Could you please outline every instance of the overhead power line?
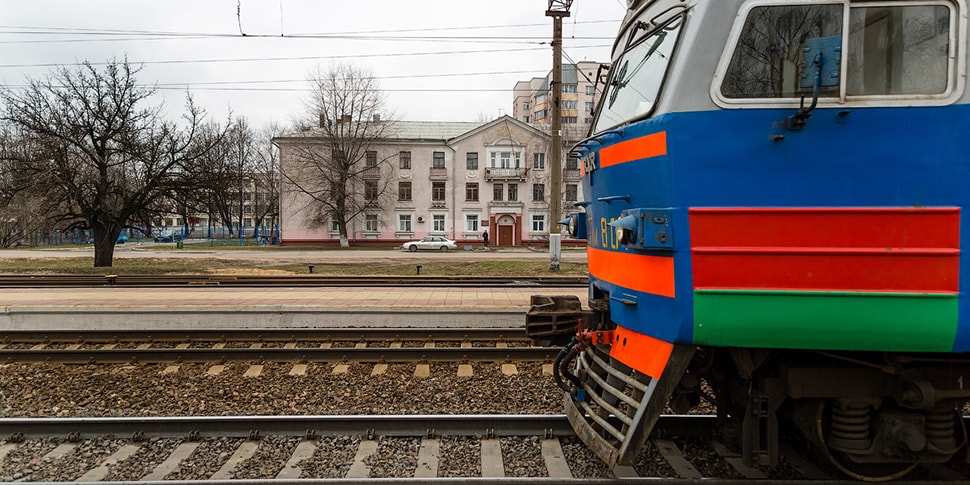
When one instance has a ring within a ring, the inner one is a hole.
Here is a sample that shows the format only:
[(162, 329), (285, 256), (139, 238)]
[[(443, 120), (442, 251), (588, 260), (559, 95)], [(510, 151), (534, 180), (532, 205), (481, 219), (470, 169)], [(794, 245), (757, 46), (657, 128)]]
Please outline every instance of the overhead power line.
[[(545, 50), (539, 46), (534, 48), (498, 49), (465, 50), (426, 52), (359, 54), (320, 56), (266, 57), (257, 58), (213, 59), (179, 59), (147, 61), (128, 61), (132, 64), (141, 65), (154, 65), (230, 63), (255, 62), (274, 62), (368, 58), (424, 56), (453, 55), (524, 52)], [(111, 62), (99, 62), (48, 63), (26, 64), (0, 64), (0, 68), (44, 68), (78, 66), (89, 64), (93, 66), (100, 66), (109, 64)], [(606, 45), (591, 45), (587, 46), (573, 47), (574, 49), (610, 47)]]

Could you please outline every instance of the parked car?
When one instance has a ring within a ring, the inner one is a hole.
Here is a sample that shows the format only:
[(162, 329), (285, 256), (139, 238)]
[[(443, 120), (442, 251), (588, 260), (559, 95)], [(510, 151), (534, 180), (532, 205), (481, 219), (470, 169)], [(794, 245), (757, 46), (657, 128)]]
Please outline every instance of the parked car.
[(167, 243), (176, 242), (182, 240), (182, 234), (177, 232), (171, 232), (167, 233), (161, 233), (154, 238), (155, 243)]
[(129, 239), (128, 235), (124, 233), (120, 233), (116, 241), (116, 244), (122, 244), (126, 243)]
[(458, 249), (455, 241), (450, 240), (442, 236), (427, 236), (418, 241), (412, 241), (404, 243), (402, 247), (412, 252), (419, 250), (434, 250), (445, 251)]

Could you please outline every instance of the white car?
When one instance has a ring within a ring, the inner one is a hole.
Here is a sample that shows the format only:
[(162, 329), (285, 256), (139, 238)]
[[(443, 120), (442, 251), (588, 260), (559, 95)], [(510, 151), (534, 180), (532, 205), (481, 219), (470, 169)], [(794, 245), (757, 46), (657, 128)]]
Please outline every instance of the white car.
[(412, 252), (419, 250), (434, 250), (445, 251), (457, 249), (457, 243), (442, 236), (427, 236), (418, 241), (412, 241), (404, 243), (402, 247)]

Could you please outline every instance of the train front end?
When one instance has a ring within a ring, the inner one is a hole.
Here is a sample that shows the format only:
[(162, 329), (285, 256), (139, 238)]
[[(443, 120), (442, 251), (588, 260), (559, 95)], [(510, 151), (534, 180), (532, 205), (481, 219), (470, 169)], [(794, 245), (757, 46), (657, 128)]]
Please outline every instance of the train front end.
[(968, 440), (959, 411), (970, 397), (970, 302), (963, 295), (970, 231), (961, 230), (969, 206), (970, 96), (966, 95), (968, 12), (965, 0), (921, 1), (634, 0), (620, 31), (590, 137), (575, 146), (571, 154), (582, 161), (584, 199), (568, 219), (570, 235), (588, 240), (589, 309), (564, 299), (535, 297), (526, 321), (529, 335), (566, 344), (554, 364), (557, 384), (564, 390), (566, 414), (580, 438), (609, 465), (634, 465), (662, 412), (685, 413), (705, 399), (717, 408), (721, 437), (736, 443), (749, 465), (777, 464), (780, 420), (785, 418), (840, 470), (859, 479), (884, 480), (904, 475), (920, 463), (942, 463), (955, 457)]

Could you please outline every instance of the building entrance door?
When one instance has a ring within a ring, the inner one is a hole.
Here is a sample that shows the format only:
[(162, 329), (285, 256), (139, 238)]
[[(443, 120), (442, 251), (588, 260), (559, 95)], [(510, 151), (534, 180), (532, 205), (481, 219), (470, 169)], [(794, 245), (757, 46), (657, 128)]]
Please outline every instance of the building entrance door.
[(497, 220), (497, 225), (498, 233), (496, 242), (498, 246), (510, 246), (514, 245), (515, 219), (509, 216), (503, 216)]

